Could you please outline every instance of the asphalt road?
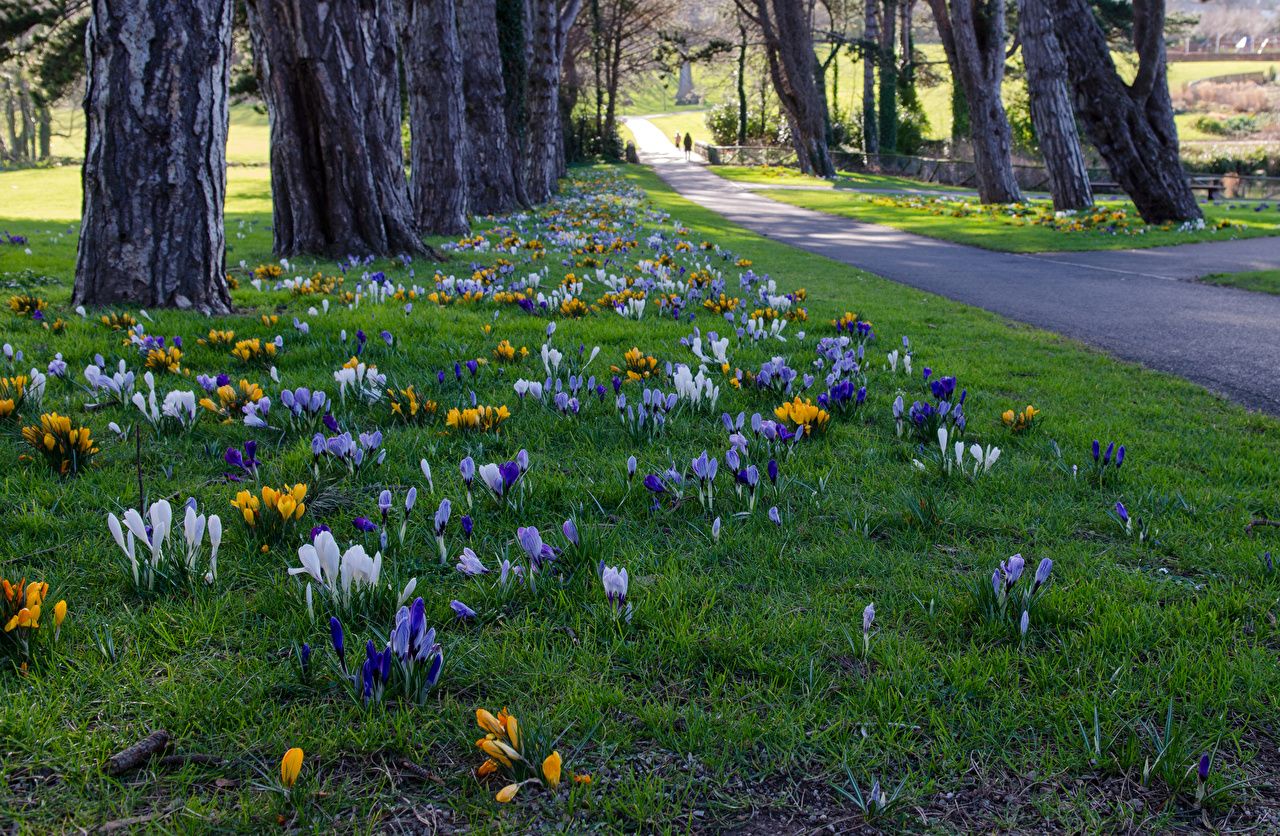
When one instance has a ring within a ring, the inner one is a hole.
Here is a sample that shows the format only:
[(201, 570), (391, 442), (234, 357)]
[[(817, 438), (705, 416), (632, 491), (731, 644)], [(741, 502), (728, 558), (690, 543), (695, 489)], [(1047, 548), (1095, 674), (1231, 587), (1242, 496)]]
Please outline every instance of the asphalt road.
[(1188, 281), (1211, 273), (1280, 268), (1280, 237), (1134, 250), (1076, 253), (1006, 254), (952, 243), (783, 204), (716, 175), (702, 165), (686, 161), (661, 131), (643, 118), (626, 120), (636, 139), (641, 161), (687, 198), (764, 237), (832, 258), (888, 279), (969, 304), (1086, 342), (1121, 358), (1185, 377), (1250, 408), (1280, 415), (1280, 297)]

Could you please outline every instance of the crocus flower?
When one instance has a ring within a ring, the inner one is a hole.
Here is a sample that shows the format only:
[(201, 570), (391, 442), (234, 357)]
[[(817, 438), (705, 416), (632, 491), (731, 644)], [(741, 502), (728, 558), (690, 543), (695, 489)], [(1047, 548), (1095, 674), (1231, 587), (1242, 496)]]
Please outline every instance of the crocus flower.
[(345, 658), (345, 654), (344, 633), (342, 625), (337, 617), (331, 617), (330, 622), (331, 641), (339, 660), (340, 666), (344, 672), (346, 671)]
[(718, 542), (721, 528), (721, 517), (716, 517), (712, 525), (711, 530), (714, 541)]
[(779, 509), (775, 506), (772, 506), (767, 513), (769, 518), (776, 526), (781, 526), (782, 522)]
[(1128, 525), (1130, 521), (1129, 515), (1123, 503), (1118, 501), (1115, 506), (1115, 512), (1123, 524)]
[(304, 754), (302, 748), (292, 747), (284, 755), (281, 762), (281, 783), (287, 789), (291, 789), (297, 781), (303, 762)]
[(656, 474), (647, 474), (643, 481), (645, 488), (656, 494), (660, 494), (665, 493), (666, 489), (661, 480)]
[(434, 529), (439, 551), (441, 565), (446, 565), (448, 560), (444, 537), (451, 511), (451, 503), (447, 497), (442, 499), (434, 518)]
[(1048, 581), (1053, 565), (1053, 561), (1047, 557), (1042, 559), (1036, 570), (1034, 578), (1034, 588), (1038, 588)]
[(465, 537), (469, 540), (471, 538), (474, 526), (472, 518), (468, 515), (462, 515), (460, 519), (460, 523)]
[(1023, 610), (1020, 621), (1020, 633), (1022, 637), (1025, 637), (1029, 628), (1029, 611)]
[(578, 530), (575, 522), (571, 519), (566, 519), (562, 526), (562, 531), (567, 541), (575, 547), (580, 547), (580, 539)]
[(774, 459), (770, 459), (767, 465), (767, 472), (770, 483), (776, 486), (779, 472), (777, 461)]
[(371, 533), (378, 530), (378, 526), (366, 517), (358, 516), (353, 521), (354, 527), (358, 530), (365, 533)]
[(384, 489), (379, 495), (378, 502), (378, 506), (381, 513), (384, 525), (385, 525), (389, 514), (392, 503), (392, 495), (390, 490)]
[(605, 566), (601, 573), (602, 584), (609, 603), (616, 608), (617, 612), (622, 612), (625, 607), (628, 584), (627, 569)]
[(456, 599), (451, 601), (450, 606), (460, 621), (465, 621), (473, 619), (477, 616), (476, 612), (462, 602)]
[(627, 461), (627, 476), (629, 482), (634, 478), (637, 468), (637, 458), (632, 454)]
[(459, 571), (466, 575), (471, 576), (485, 574), (489, 571), (483, 564), (473, 550), (469, 548), (464, 548), (458, 562), (455, 567)]
[(1208, 753), (1203, 753), (1199, 760), (1197, 768), (1197, 774), (1198, 780), (1202, 783), (1206, 781), (1209, 774), (1211, 762), (1210, 757)]

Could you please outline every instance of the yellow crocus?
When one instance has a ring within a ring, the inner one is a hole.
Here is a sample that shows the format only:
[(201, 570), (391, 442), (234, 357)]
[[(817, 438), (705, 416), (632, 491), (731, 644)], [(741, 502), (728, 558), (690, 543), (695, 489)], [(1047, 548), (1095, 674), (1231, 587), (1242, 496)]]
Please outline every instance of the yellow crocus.
[(496, 800), (501, 803), (508, 803), (514, 798), (520, 788), (520, 784), (512, 783), (502, 788), (495, 796)]
[(284, 787), (291, 788), (295, 785), (300, 772), (304, 756), (303, 750), (298, 747), (292, 747), (284, 755), (281, 762), (281, 781)]
[(545, 780), (550, 788), (554, 789), (558, 787), (561, 781), (562, 763), (561, 757), (556, 750), (543, 761), (542, 768), (542, 772)]
[(476, 713), (477, 725), (481, 728), (490, 733), (496, 735), (500, 735), (505, 733), (505, 728), (492, 713), (482, 708), (477, 708)]

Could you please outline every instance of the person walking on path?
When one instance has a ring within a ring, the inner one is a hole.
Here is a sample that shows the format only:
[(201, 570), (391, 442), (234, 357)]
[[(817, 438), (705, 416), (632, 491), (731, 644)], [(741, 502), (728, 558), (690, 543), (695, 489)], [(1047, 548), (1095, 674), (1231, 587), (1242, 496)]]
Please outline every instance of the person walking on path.
[(681, 146), (682, 136), (678, 130), (675, 134), (675, 138), (674, 143), (678, 150)]
[(693, 143), (690, 133), (685, 133), (683, 144), (686, 162), (690, 159)]

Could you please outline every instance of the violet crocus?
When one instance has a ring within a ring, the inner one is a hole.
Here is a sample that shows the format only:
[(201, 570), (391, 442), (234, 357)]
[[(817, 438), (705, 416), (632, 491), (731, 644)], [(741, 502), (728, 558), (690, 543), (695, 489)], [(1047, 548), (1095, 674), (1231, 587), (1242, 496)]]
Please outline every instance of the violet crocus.
[(660, 477), (655, 474), (647, 474), (643, 481), (644, 487), (656, 495), (665, 493), (666, 489)]
[(344, 632), (341, 623), (337, 617), (331, 617), (330, 624), (331, 642), (338, 657), (340, 667), (346, 674)]
[(566, 519), (562, 525), (562, 532), (569, 543), (575, 548), (580, 547), (580, 538), (578, 529), (573, 519)]
[(767, 465), (767, 473), (771, 484), (775, 486), (777, 485), (779, 470), (776, 459), (770, 459)]
[(531, 568), (536, 571), (544, 559), (548, 556), (548, 547), (544, 544), (537, 527), (518, 527), (517, 534), (517, 541), (528, 557)]
[(772, 506), (768, 512), (769, 519), (777, 526), (781, 527), (782, 523), (780, 512), (777, 506)]
[(632, 455), (627, 460), (627, 479), (629, 483), (634, 477), (636, 473), (638, 464), (636, 456)]
[(455, 613), (459, 621), (467, 621), (475, 619), (478, 616), (476, 612), (461, 601), (455, 599), (450, 602), (450, 607)]
[(468, 506), (470, 508), (472, 504), (472, 499), (471, 488), (476, 472), (476, 466), (474, 461), (469, 455), (460, 462), (459, 467), (460, 473), (465, 486)]
[(371, 533), (378, 530), (378, 526), (373, 522), (367, 518), (362, 516), (358, 516), (353, 520), (353, 524), (356, 529), (364, 533)]
[(870, 635), (876, 614), (873, 602), (864, 608), (862, 619), (862, 625), (864, 652), (864, 660), (869, 657)]
[(447, 497), (442, 499), (434, 518), (434, 530), (440, 556), (440, 562), (442, 566), (447, 564), (448, 558), (444, 537), (451, 511), (451, 503)]
[(378, 501), (378, 506), (382, 517), (383, 525), (386, 526), (393, 499), (390, 489), (385, 489), (379, 494)]
[(721, 526), (721, 518), (717, 516), (714, 520), (712, 524), (711, 530), (713, 541), (718, 542), (720, 536)]
[(1034, 575), (1034, 582), (1033, 591), (1047, 582), (1053, 567), (1053, 563), (1052, 559), (1046, 557), (1041, 560)]
[(462, 515), (460, 518), (460, 522), (465, 538), (469, 541), (472, 535), (474, 524), (472, 518), (468, 515)]
[(608, 602), (613, 608), (615, 615), (622, 614), (626, 608), (626, 599), (628, 588), (628, 577), (626, 568), (602, 566), (601, 573), (601, 580)]
[(474, 576), (488, 573), (489, 570), (483, 564), (473, 550), (465, 547), (455, 567), (460, 572), (469, 576)]

